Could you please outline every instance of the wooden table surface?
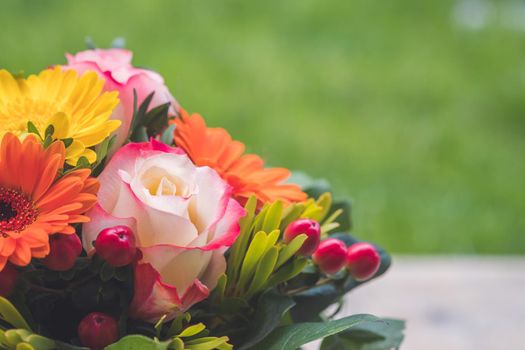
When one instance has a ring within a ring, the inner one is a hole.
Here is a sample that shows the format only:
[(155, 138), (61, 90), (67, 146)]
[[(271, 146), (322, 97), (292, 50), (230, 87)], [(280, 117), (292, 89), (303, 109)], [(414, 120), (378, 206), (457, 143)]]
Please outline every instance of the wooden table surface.
[[(380, 316), (406, 319), (407, 325), (402, 350), (504, 350), (525, 349), (525, 257), (461, 256), (396, 256), (390, 271), (382, 277), (353, 291), (348, 297), (340, 316), (358, 313), (368, 313)], [(308, 350), (319, 348), (314, 344), (307, 347)]]

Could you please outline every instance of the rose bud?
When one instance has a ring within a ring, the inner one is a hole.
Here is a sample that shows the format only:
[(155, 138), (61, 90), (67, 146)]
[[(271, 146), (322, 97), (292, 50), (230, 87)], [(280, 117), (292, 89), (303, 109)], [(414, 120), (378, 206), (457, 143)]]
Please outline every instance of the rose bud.
[(50, 237), (50, 254), (42, 260), (43, 264), (48, 268), (55, 271), (66, 271), (72, 268), (75, 264), (77, 257), (82, 253), (82, 244), (79, 238), (76, 234), (71, 234), (67, 235), (63, 234), (55, 234)]
[(358, 281), (364, 281), (369, 279), (374, 276), (380, 267), (381, 259), (377, 250), (372, 244), (364, 242), (356, 243), (350, 246), (347, 251), (347, 268), (354, 279)]
[(333, 238), (328, 238), (320, 243), (318, 248), (312, 256), (314, 263), (319, 266), (320, 270), (327, 274), (334, 274), (341, 270), (344, 266), (347, 260), (346, 250), (347, 251), (345, 243), (343, 241)]
[(135, 241), (135, 237), (133, 232), (129, 227), (121, 225), (123, 226), (116, 226), (104, 229), (99, 234), (95, 242), (95, 247), (98, 255), (109, 264), (115, 267), (119, 267), (128, 265), (133, 262), (137, 255), (137, 251)]
[(17, 280), (18, 272), (12, 265), (8, 264), (0, 272), (0, 296), (6, 297), (10, 295), (13, 291)]
[(106, 314), (97, 312), (93, 312), (83, 318), (78, 327), (78, 335), (81, 342), (84, 346), (88, 347), (92, 350), (102, 350), (107, 346), (117, 341), (118, 339), (118, 325), (114, 318)]
[(306, 234), (307, 238), (304, 242), (302, 246), (297, 253), (298, 254), (304, 256), (309, 256), (313, 254), (319, 245), (320, 239), (321, 228), (318, 222), (314, 220), (310, 219), (299, 219), (289, 224), (285, 231), (284, 236), (284, 240), (287, 244), (300, 234)]

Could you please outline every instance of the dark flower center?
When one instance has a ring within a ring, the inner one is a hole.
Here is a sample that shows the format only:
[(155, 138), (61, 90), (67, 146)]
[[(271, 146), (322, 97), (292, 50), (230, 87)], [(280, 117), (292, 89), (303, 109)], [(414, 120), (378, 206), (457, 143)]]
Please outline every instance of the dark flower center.
[(16, 210), (12, 207), (11, 203), (1, 199), (0, 204), (0, 221), (7, 221), (15, 217), (17, 214)]
[(22, 193), (16, 190), (0, 187), (0, 235), (6, 237), (8, 231), (20, 232), (35, 221), (38, 214), (33, 202)]

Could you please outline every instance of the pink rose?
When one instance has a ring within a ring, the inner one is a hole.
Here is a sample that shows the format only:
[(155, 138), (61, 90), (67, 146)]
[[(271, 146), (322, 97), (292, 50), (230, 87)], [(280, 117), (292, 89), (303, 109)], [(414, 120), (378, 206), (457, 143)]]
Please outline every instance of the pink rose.
[(118, 150), (98, 179), (101, 186), (98, 195), (98, 203), (88, 214), (92, 220), (83, 226), (83, 247), (91, 254), (94, 250), (93, 243), (101, 230), (117, 225), (126, 225), (134, 231), (137, 247), (142, 251), (142, 258), (135, 266), (135, 293), (130, 309), (130, 315), (135, 318), (154, 322), (166, 314), (171, 318), (207, 297), (216, 284), (220, 275), (225, 272), (226, 265), (224, 251), (233, 244), (239, 233), (239, 220), (244, 214), (244, 210), (231, 196), (231, 187), (210, 167), (196, 167), (181, 149), (173, 148), (152, 140), (148, 143), (131, 143)]
[(80, 75), (87, 71), (95, 71), (101, 78), (105, 79), (104, 91), (119, 91), (120, 104), (114, 111), (111, 119), (122, 120), (122, 125), (117, 132), (117, 138), (115, 144), (115, 149), (122, 145), (125, 141), (129, 133), (130, 126), (133, 115), (134, 97), (133, 91), (136, 90), (138, 99), (138, 107), (142, 103), (147, 96), (153, 92), (155, 92), (154, 96), (150, 104), (150, 109), (166, 103), (171, 103), (169, 114), (174, 116), (180, 107), (166, 86), (162, 77), (157, 73), (150, 70), (133, 67), (131, 64), (132, 56), (132, 52), (124, 49), (96, 49), (79, 52), (76, 55), (66, 54), (68, 64), (63, 68), (76, 70)]

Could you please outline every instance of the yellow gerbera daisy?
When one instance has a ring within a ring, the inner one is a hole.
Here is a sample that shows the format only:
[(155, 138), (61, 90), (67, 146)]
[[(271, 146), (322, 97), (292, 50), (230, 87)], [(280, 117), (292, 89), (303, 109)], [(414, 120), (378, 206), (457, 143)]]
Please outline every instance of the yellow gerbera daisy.
[(74, 139), (66, 151), (66, 162), (75, 165), (79, 158), (85, 156), (92, 164), (96, 159), (96, 153), (89, 148), (100, 143), (121, 125), (119, 120), (109, 120), (113, 110), (119, 102), (118, 92), (102, 92), (104, 81), (98, 77), (95, 72), (88, 72), (80, 77), (72, 70), (62, 71), (60, 67), (47, 69), (36, 75), (32, 75), (25, 79), (18, 79), (5, 70), (0, 70), (0, 141), (7, 132), (20, 136), (28, 132), (27, 127), (29, 120), (35, 125), (42, 136), (49, 125), (53, 125), (54, 130), (53, 139)]

